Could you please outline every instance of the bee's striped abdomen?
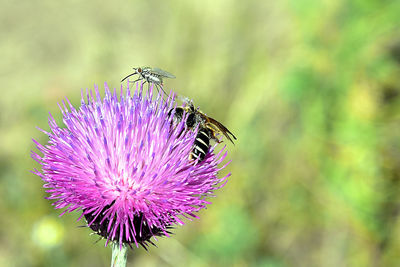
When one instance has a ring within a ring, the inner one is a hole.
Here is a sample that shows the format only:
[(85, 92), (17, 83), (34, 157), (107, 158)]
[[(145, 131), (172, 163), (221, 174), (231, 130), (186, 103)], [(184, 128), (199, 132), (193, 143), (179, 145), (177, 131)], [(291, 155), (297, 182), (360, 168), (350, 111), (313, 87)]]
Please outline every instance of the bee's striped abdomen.
[(190, 155), (190, 159), (199, 159), (199, 161), (203, 161), (205, 157), (208, 152), (210, 145), (210, 134), (208, 129), (206, 128), (200, 128), (196, 136), (196, 138), (194, 142), (193, 149)]

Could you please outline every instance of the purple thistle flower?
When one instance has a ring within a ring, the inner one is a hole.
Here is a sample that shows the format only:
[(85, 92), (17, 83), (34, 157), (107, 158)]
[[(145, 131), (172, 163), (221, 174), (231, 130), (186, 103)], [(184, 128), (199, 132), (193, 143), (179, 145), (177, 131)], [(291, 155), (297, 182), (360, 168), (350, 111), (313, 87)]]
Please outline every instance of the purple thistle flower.
[(225, 185), (228, 176), (219, 179), (216, 174), (226, 166), (218, 167), (227, 155), (223, 148), (219, 153), (214, 154), (215, 144), (202, 162), (194, 162), (188, 159), (196, 136), (195, 131), (185, 130), (185, 119), (176, 126), (172, 126), (168, 112), (174, 107), (173, 98), (169, 96), (168, 101), (164, 102), (160, 93), (156, 100), (152, 100), (152, 90), (145, 97), (138, 88), (132, 96), (128, 87), (124, 97), (122, 85), (119, 97), (114, 89), (113, 95), (105, 84), (105, 96), (103, 100), (96, 85), (94, 98), (92, 91), (82, 94), (81, 107), (75, 110), (67, 98), (60, 107), (65, 127), (59, 127), (50, 113), (49, 122), (51, 132), (40, 130), (49, 136), (49, 142), (45, 146), (33, 140), (43, 157), (32, 151), (32, 156), (42, 167), (41, 171), (34, 169), (34, 173), (42, 178), (50, 196), (47, 198), (56, 200), (53, 204), (57, 209), (66, 208), (62, 214), (76, 210), (80, 210), (88, 225), (94, 232), (107, 239), (105, 246), (110, 241), (119, 242), (120, 246), (125, 243), (146, 246), (151, 237), (168, 235), (171, 228), (177, 224), (183, 225), (182, 217), (191, 218), (198, 218), (194, 213), (204, 208), (210, 203), (205, 198), (213, 195), (213, 191)]

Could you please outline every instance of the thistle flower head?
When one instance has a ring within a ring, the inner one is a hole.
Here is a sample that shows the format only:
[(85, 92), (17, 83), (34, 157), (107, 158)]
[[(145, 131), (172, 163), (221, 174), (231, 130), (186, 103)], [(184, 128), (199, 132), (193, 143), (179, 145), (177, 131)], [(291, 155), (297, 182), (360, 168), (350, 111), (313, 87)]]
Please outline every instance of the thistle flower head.
[(226, 166), (218, 167), (227, 155), (223, 149), (215, 155), (213, 146), (203, 161), (194, 163), (187, 158), (191, 151), (196, 135), (195, 131), (185, 130), (184, 119), (176, 126), (172, 125), (169, 112), (173, 109), (174, 103), (172, 95), (164, 102), (160, 93), (154, 101), (151, 89), (146, 96), (137, 88), (132, 95), (128, 86), (124, 96), (122, 87), (119, 95), (114, 88), (113, 94), (105, 84), (105, 95), (102, 99), (97, 86), (93, 92), (82, 93), (81, 106), (76, 110), (67, 98), (60, 107), (63, 117), (64, 126), (60, 127), (50, 113), (49, 120), (50, 132), (42, 131), (50, 137), (48, 143), (43, 145), (33, 139), (42, 156), (32, 151), (32, 157), (41, 165), (41, 169), (32, 171), (41, 177), (50, 196), (47, 198), (57, 200), (52, 204), (58, 209), (65, 208), (64, 212), (80, 211), (92, 230), (108, 241), (146, 246), (152, 237), (168, 235), (170, 228), (178, 224), (183, 225), (182, 217), (197, 218), (195, 213), (210, 204), (205, 197), (212, 196), (214, 191), (224, 185), (228, 176), (221, 178), (217, 178), (217, 173)]

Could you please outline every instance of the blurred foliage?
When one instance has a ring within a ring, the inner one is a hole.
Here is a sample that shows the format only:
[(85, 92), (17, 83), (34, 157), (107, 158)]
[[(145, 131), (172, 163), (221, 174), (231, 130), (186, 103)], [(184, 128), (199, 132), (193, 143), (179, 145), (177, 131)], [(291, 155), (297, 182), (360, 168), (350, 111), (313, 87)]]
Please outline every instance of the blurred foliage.
[(399, 266), (400, 242), (400, 2), (385, 0), (321, 1), (299, 0), (273, 1), (116, 1), (105, 2), (12, 1), (2, 0), (0, 12), (0, 74), (2, 96), (0, 100), (0, 228), (0, 266), (109, 266), (111, 253), (88, 229), (76, 227), (85, 223), (76, 221), (80, 214), (74, 213), (57, 218), (61, 211), (55, 211), (46, 199), (41, 179), (28, 172), (38, 166), (30, 157), (33, 137), (43, 143), (48, 140), (34, 126), (47, 129), (48, 111), (60, 119), (57, 103), (67, 96), (75, 105), (79, 105), (80, 89), (107, 82), (111, 87), (120, 87), (119, 80), (131, 72), (132, 67), (144, 65), (156, 66), (175, 74), (177, 79), (166, 81), (167, 87), (193, 99), (203, 110), (228, 126), (239, 139), (235, 146), (227, 144), (233, 163), (221, 175), (232, 172), (229, 184), (217, 193), (208, 209), (199, 214), (201, 218), (176, 229), (173, 237), (158, 239), (158, 248), (136, 249), (130, 252), (129, 265), (136, 266)]

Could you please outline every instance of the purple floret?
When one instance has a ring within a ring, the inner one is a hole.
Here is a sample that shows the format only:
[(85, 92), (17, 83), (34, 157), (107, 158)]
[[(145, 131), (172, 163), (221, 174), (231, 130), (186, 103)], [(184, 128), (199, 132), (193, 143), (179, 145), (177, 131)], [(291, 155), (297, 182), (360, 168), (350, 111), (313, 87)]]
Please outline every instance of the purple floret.
[(169, 231), (174, 225), (183, 224), (182, 217), (197, 218), (196, 213), (210, 203), (205, 198), (212, 195), (215, 190), (222, 187), (226, 182), (228, 175), (222, 178), (217, 178), (217, 173), (227, 165), (217, 168), (226, 156), (224, 149), (214, 155), (215, 146), (211, 147), (209, 152), (203, 161), (194, 163), (188, 159), (196, 135), (195, 131), (185, 130), (184, 119), (176, 126), (172, 126), (168, 112), (174, 107), (173, 96), (168, 97), (164, 102), (160, 93), (154, 101), (150, 90), (146, 96), (137, 88), (132, 96), (128, 87), (124, 97), (122, 85), (120, 94), (110, 92), (105, 84), (105, 98), (101, 97), (96, 85), (94, 98), (92, 91), (82, 94), (81, 106), (76, 110), (67, 99), (60, 108), (62, 113), (64, 126), (60, 127), (52, 116), (49, 117), (50, 132), (42, 131), (50, 137), (47, 145), (34, 141), (42, 155), (32, 152), (32, 156), (41, 166), (41, 171), (35, 169), (34, 173), (41, 177), (50, 199), (57, 200), (52, 204), (57, 208), (67, 208), (62, 214), (80, 209), (90, 228), (108, 241), (146, 246), (151, 237), (168, 235)]

